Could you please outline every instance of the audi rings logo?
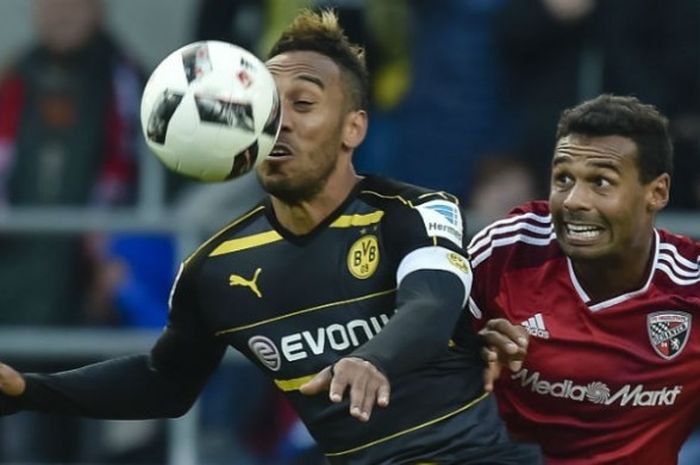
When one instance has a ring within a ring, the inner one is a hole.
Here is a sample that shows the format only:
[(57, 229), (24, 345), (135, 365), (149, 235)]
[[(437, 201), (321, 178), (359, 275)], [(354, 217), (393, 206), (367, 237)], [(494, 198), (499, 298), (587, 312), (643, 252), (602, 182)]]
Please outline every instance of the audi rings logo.
[(281, 366), (281, 359), (280, 354), (276, 346), (269, 338), (262, 336), (254, 336), (249, 339), (248, 344), (250, 349), (265, 366), (274, 371), (278, 371)]

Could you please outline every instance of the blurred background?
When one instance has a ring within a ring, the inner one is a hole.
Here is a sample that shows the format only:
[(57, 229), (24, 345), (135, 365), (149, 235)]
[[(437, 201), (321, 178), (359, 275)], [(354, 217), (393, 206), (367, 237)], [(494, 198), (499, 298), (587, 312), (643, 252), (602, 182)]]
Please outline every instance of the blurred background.
[[(202, 240), (262, 196), (254, 176), (219, 185), (196, 184), (167, 173), (144, 146), (137, 116), (141, 89), (150, 71), (170, 52), (194, 40), (217, 39), (237, 43), (263, 57), (277, 35), (300, 7), (335, 7), (350, 38), (365, 45), (371, 74), (370, 133), (355, 158), (358, 169), (456, 193), (465, 205), (470, 234), (523, 201), (546, 197), (556, 121), (561, 110), (604, 92), (632, 94), (659, 107), (671, 120), (677, 152), (671, 207), (660, 217), (660, 226), (700, 239), (700, 2), (696, 0), (373, 0), (0, 0), (0, 359), (27, 371), (64, 369), (109, 357), (149, 350), (166, 318), (168, 293), (178, 262)], [(289, 407), (252, 366), (232, 353), (214, 376), (192, 412), (175, 421), (106, 422), (27, 413), (0, 419), (0, 463), (68, 463), (292, 465), (324, 463)], [(680, 464), (700, 464), (697, 441), (690, 440)]]

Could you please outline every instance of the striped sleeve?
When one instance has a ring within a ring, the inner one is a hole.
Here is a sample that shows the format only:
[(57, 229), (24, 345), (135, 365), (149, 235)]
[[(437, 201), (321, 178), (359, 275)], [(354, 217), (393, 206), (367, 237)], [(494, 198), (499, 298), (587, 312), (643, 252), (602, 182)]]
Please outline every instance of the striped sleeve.
[(521, 244), (525, 244), (538, 247), (548, 247), (556, 238), (551, 220), (551, 215), (530, 211), (526, 211), (495, 222), (483, 229), (474, 236), (467, 247), (474, 277), (468, 304), (469, 311), (475, 319), (477, 328), (487, 320), (502, 315), (493, 315), (489, 310), (497, 306), (491, 303), (498, 295), (502, 277), (507, 271), (511, 258)]

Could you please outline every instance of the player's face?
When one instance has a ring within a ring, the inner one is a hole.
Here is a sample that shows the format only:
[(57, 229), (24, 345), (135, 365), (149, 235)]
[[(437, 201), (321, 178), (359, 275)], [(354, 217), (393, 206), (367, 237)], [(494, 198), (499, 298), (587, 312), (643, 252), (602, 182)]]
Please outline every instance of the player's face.
[(553, 159), (550, 196), (549, 200), (557, 238), (564, 252), (575, 261), (629, 257), (644, 252), (649, 243), (655, 213), (667, 203), (669, 182), (667, 175), (663, 175), (647, 184), (641, 184), (637, 162), (637, 146), (631, 139), (620, 136), (588, 137), (573, 134), (558, 140)]
[(342, 145), (342, 130), (346, 113), (340, 67), (329, 58), (319, 53), (306, 51), (295, 51), (277, 55), (266, 63), (276, 82), (282, 107), (282, 123), (278, 141), (271, 155), (258, 168), (258, 177), (267, 192), (285, 201), (296, 202), (309, 199), (322, 190), (330, 176), (337, 167)]

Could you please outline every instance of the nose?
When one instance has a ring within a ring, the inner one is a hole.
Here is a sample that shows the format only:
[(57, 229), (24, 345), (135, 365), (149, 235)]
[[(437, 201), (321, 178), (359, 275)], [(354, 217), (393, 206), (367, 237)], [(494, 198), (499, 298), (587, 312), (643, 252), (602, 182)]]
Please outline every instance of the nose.
[(566, 195), (563, 202), (563, 207), (567, 210), (571, 211), (584, 210), (588, 210), (590, 207), (590, 199), (589, 192), (584, 183), (575, 182)]
[(282, 100), (281, 115), (281, 127), (280, 132), (290, 132), (292, 123), (291, 118), (292, 112), (289, 103), (284, 99)]

